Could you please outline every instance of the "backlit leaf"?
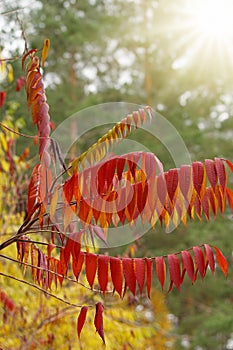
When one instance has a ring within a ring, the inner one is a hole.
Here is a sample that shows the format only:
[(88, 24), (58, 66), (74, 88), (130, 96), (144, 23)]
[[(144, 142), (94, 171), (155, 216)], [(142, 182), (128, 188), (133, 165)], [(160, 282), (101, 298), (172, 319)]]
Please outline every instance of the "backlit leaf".
[(138, 283), (140, 293), (141, 295), (143, 290), (145, 278), (145, 263), (144, 259), (139, 258), (135, 258), (134, 260), (135, 266), (135, 271), (136, 279)]
[(168, 257), (168, 266), (170, 275), (170, 279), (171, 283), (174, 283), (177, 289), (180, 290), (181, 281), (180, 268), (180, 262), (178, 257), (174, 254), (169, 254)]
[(101, 291), (104, 292), (107, 290), (108, 276), (108, 272), (109, 258), (110, 260), (109, 256), (101, 255), (99, 255), (98, 260), (98, 279)]
[(152, 282), (153, 261), (153, 260), (149, 258), (145, 258), (146, 266), (146, 276), (147, 290), (147, 294), (150, 299), (151, 286)]
[(93, 287), (93, 285), (96, 273), (97, 265), (97, 255), (90, 253), (86, 253), (86, 274), (87, 280), (91, 288)]
[(164, 286), (166, 275), (166, 267), (165, 262), (163, 257), (157, 257), (155, 258), (156, 266), (156, 272), (157, 276), (162, 288), (162, 290), (164, 290)]
[(186, 270), (192, 282), (193, 283), (194, 283), (196, 278), (195, 277), (194, 266), (192, 257), (189, 251), (184, 250), (184, 251), (181, 252), (182, 256), (182, 262), (183, 274), (185, 270)]
[(123, 271), (125, 279), (126, 284), (132, 293), (134, 295), (135, 295), (136, 287), (136, 279), (134, 267), (134, 263), (133, 259), (128, 258), (124, 258), (122, 259), (123, 267)]
[(44, 42), (42, 50), (41, 66), (43, 67), (46, 59), (47, 58), (50, 46), (50, 41), (49, 39), (45, 39)]
[(114, 288), (116, 291), (120, 296), (120, 298), (122, 294), (123, 272), (122, 267), (122, 263), (121, 259), (115, 257), (111, 257), (110, 259), (110, 263), (111, 277), (113, 284)]
[(204, 244), (205, 252), (207, 259), (209, 265), (212, 273), (213, 275), (215, 270), (215, 265), (214, 256), (213, 252), (211, 248), (208, 244)]
[(203, 279), (205, 275), (206, 269), (205, 270), (205, 265), (204, 256), (202, 251), (200, 247), (196, 246), (194, 248), (193, 246), (194, 258), (195, 256), (195, 261), (197, 268), (199, 271), (202, 278)]
[(214, 246), (216, 253), (216, 257), (218, 264), (220, 267), (225, 276), (226, 278), (228, 274), (228, 264), (225, 257), (224, 256), (218, 247)]

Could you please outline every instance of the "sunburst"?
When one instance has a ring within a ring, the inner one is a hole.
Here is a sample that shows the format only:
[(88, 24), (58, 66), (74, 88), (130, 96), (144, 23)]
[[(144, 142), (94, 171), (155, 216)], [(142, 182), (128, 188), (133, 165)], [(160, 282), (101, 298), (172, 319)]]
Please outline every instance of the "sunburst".
[(199, 73), (201, 73), (207, 69), (222, 74), (229, 74), (229, 70), (233, 71), (233, 2), (232, 0), (194, 0), (185, 0), (179, 21), (174, 29), (179, 31), (181, 39), (177, 43), (177, 47), (181, 53), (181, 62), (194, 61), (198, 62), (199, 66)]

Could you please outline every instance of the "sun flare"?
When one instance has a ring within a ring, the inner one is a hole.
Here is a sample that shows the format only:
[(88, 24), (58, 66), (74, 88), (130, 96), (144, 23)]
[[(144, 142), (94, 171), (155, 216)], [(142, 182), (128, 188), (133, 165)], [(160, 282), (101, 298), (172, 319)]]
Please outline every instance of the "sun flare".
[(214, 73), (215, 75), (232, 77), (233, 71), (233, 0), (184, 0), (184, 6), (180, 12), (180, 16), (171, 29), (180, 33), (180, 39), (175, 44), (181, 54), (174, 63), (174, 67), (179, 68), (192, 62), (196, 62), (198, 71), (197, 74), (201, 74), (204, 72)]
[(218, 41), (226, 39), (226, 37), (233, 38), (233, 24), (232, 20), (233, 8), (233, 0), (204, 0), (197, 2), (197, 6), (193, 13), (193, 18), (194, 24), (198, 32), (206, 37), (206, 39), (213, 40), (218, 40)]

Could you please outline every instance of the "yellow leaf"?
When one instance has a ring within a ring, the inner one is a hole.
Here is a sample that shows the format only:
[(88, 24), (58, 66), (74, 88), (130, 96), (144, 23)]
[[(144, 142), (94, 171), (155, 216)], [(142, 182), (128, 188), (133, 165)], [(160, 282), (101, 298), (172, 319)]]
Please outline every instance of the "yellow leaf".
[[(5, 61), (1, 60), (1, 55), (0, 56), (0, 69), (1, 79), (5, 79), (6, 75), (6, 65)], [(1, 54), (1, 50), (0, 53)]]
[(4, 134), (0, 134), (0, 140), (3, 148), (6, 153), (8, 149), (8, 148), (6, 139)]
[(50, 41), (49, 39), (45, 39), (44, 42), (42, 52), (41, 66), (43, 67), (46, 59), (47, 58), (50, 46)]
[(74, 212), (68, 204), (66, 207), (65, 205), (64, 214), (64, 230), (65, 232), (67, 228), (73, 218), (75, 214)]
[(54, 191), (54, 192), (51, 199), (50, 208), (50, 217), (52, 221), (54, 215), (55, 214), (58, 200), (58, 191), (57, 187)]
[(6, 172), (8, 172), (10, 167), (9, 162), (8, 162), (4, 159), (2, 159), (1, 162), (2, 169)]
[(10, 84), (12, 82), (14, 78), (12, 65), (8, 63), (7, 65), (8, 73), (8, 80)]

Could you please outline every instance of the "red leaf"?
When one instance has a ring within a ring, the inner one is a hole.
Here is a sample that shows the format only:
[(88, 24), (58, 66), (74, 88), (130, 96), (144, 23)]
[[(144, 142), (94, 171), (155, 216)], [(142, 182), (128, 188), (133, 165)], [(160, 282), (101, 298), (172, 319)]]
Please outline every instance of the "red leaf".
[(66, 275), (68, 268), (68, 262), (65, 258), (65, 249), (66, 248), (62, 247), (60, 249), (60, 270), (61, 268), (60, 272), (62, 275)]
[(101, 302), (98, 302), (96, 305), (96, 312), (95, 316), (94, 323), (96, 330), (102, 339), (104, 344), (105, 344), (104, 334), (103, 321), (103, 312), (104, 308)]
[(26, 77), (23, 76), (19, 77), (16, 81), (16, 91), (19, 92), (21, 90), (25, 83), (25, 78)]
[(215, 264), (213, 252), (211, 248), (208, 244), (204, 244), (205, 253), (207, 258), (208, 263), (210, 267), (212, 274), (214, 274), (215, 268)]
[(156, 271), (158, 279), (162, 287), (162, 291), (164, 288), (164, 284), (166, 276), (166, 267), (165, 262), (163, 257), (157, 257), (155, 258), (156, 264)]
[(174, 254), (170, 254), (169, 256), (168, 254), (168, 265), (170, 276), (170, 281), (174, 283), (177, 289), (180, 290), (181, 281), (180, 266), (180, 262), (178, 257)]
[(169, 173), (165, 173), (165, 178), (167, 187), (168, 195), (171, 201), (172, 202), (173, 202), (174, 196), (177, 188), (178, 182), (178, 169), (172, 169), (167, 172)]
[(41, 164), (37, 164), (33, 169), (28, 188), (28, 207), (27, 209), (28, 213), (28, 217), (32, 217), (31, 216), (34, 212), (40, 203), (41, 202), (40, 193), (41, 170)]
[(78, 261), (81, 247), (80, 241), (74, 240), (73, 241), (73, 245), (72, 243), (71, 251), (72, 259), (76, 261)]
[(88, 310), (88, 307), (86, 306), (84, 306), (82, 307), (77, 320), (77, 330), (78, 338), (80, 339), (81, 332), (84, 325), (86, 319), (86, 315)]
[(90, 253), (86, 253), (86, 276), (91, 289), (93, 285), (96, 272), (97, 264), (97, 255)]
[(101, 291), (105, 292), (107, 290), (108, 276), (108, 272), (109, 256), (101, 255), (99, 255), (98, 258), (98, 279)]
[(146, 263), (146, 273), (147, 289), (147, 294), (150, 299), (150, 295), (152, 280), (152, 276), (153, 260), (151, 259), (147, 258), (145, 259)]
[(225, 189), (227, 181), (226, 171), (225, 166), (222, 159), (216, 158), (215, 157), (215, 161), (216, 169), (220, 184), (222, 186), (223, 190)]
[(68, 204), (70, 204), (71, 201), (73, 196), (74, 190), (74, 186), (75, 180), (76, 178), (74, 174), (73, 176), (66, 181), (63, 187), (63, 192), (64, 194)]
[(233, 164), (228, 160), (226, 160), (226, 162), (231, 171), (232, 173), (233, 171)]
[(24, 66), (25, 60), (27, 57), (33, 53), (34, 53), (38, 50), (36, 49), (32, 49), (29, 51), (23, 56), (22, 61), (22, 70), (24, 70)]
[(227, 193), (227, 196), (228, 204), (232, 211), (233, 211), (233, 191), (229, 188), (226, 189)]
[(218, 247), (214, 246), (216, 253), (216, 257), (218, 264), (220, 267), (225, 276), (226, 278), (228, 274), (228, 264), (226, 260), (226, 259), (222, 253), (219, 249)]
[(122, 178), (122, 174), (124, 169), (125, 163), (126, 160), (123, 158), (118, 158), (117, 161), (117, 172), (118, 180), (120, 181)]
[(122, 284), (123, 280), (122, 275), (122, 263), (121, 259), (113, 257), (111, 257), (110, 260), (110, 264), (111, 276), (114, 288), (120, 296), (121, 298), (122, 292)]
[(139, 258), (135, 258), (134, 260), (135, 264), (135, 270), (136, 280), (137, 280), (140, 292), (141, 295), (143, 290), (145, 278), (145, 264), (144, 259)]
[(122, 259), (123, 267), (123, 271), (125, 279), (126, 284), (129, 288), (133, 295), (135, 295), (136, 287), (136, 278), (134, 268), (134, 263), (133, 259), (128, 258), (124, 258)]
[(164, 174), (160, 174), (157, 178), (157, 194), (160, 201), (163, 207), (165, 205), (166, 199), (167, 189), (165, 181)]
[(195, 261), (197, 268), (199, 271), (202, 278), (203, 279), (205, 275), (206, 269), (205, 271), (205, 266), (204, 257), (203, 253), (200, 247), (196, 246), (194, 248), (193, 246), (194, 258), (195, 256)]
[(4, 106), (3, 105), (5, 104), (6, 95), (6, 91), (1, 91), (0, 94), (0, 108)]
[(202, 204), (203, 211), (207, 220), (209, 220), (210, 216), (210, 204), (208, 198), (207, 192), (206, 191), (203, 197), (201, 205)]
[(183, 273), (185, 269), (186, 270), (192, 282), (193, 283), (194, 283), (196, 278), (195, 279), (194, 267), (193, 260), (191, 255), (189, 251), (183, 251), (181, 252), (182, 256), (182, 259)]
[(194, 187), (199, 196), (200, 196), (203, 183), (204, 177), (204, 171), (203, 164), (200, 162), (194, 162), (192, 163), (193, 177), (193, 181)]
[(76, 278), (78, 280), (80, 272), (81, 272), (84, 260), (84, 253), (81, 251), (80, 250), (78, 257), (78, 259), (74, 259), (74, 257), (73, 255), (72, 267), (74, 275)]
[(72, 247), (74, 243), (74, 241), (70, 238), (68, 238), (65, 246), (64, 253), (64, 258), (65, 262), (67, 265), (68, 266), (70, 259), (70, 258)]
[(209, 181), (212, 188), (216, 188), (214, 187), (216, 186), (218, 181), (216, 168), (215, 167), (215, 163), (214, 161), (210, 159), (206, 159), (205, 162), (207, 176)]
[(192, 169), (190, 165), (184, 165), (180, 167), (179, 180), (179, 185), (182, 193), (185, 199), (189, 200), (188, 195), (191, 183), (191, 179)]

